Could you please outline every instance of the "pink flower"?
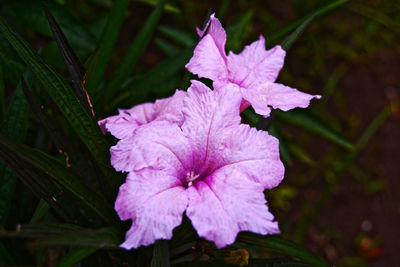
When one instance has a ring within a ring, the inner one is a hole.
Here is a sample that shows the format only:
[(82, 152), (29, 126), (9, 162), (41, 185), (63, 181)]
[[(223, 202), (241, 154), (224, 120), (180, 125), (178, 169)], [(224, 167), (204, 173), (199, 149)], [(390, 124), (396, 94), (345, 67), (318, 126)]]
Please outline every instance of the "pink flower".
[(197, 29), (198, 33), (202, 38), (194, 50), (194, 55), (186, 66), (187, 69), (200, 77), (204, 77), (213, 80), (213, 87), (217, 90), (227, 84), (232, 83), (238, 85), (243, 98), (240, 109), (242, 111), (251, 105), (258, 114), (266, 116), (270, 114), (270, 106), (281, 109), (285, 111), (297, 107), (307, 107), (312, 98), (321, 98), (317, 95), (310, 95), (280, 84), (274, 83), (284, 63), (285, 51), (278, 45), (269, 50), (265, 50), (265, 40), (263, 36), (260, 36), (259, 40), (245, 47), (243, 51), (237, 55), (230, 51), (227, 57), (225, 51), (226, 33), (218, 19), (212, 14), (204, 30)]
[(114, 136), (119, 139), (124, 139), (130, 137), (135, 129), (140, 126), (148, 123), (154, 121), (166, 120), (179, 125), (182, 125), (183, 121), (183, 115), (181, 111), (183, 104), (183, 98), (187, 95), (185, 91), (177, 90), (173, 96), (163, 99), (158, 100), (154, 103), (146, 103), (135, 106), (129, 109), (119, 109), (119, 114), (114, 116), (109, 117), (99, 121), (97, 121), (104, 135), (108, 131)]
[(174, 228), (180, 224), (184, 211), (191, 221), (199, 236), (214, 242), (220, 248), (233, 243), (239, 231), (249, 231), (261, 234), (274, 234), (279, 233), (278, 223), (273, 221), (273, 216), (268, 210), (262, 190), (276, 187), (283, 180), (284, 168), (279, 158), (278, 140), (267, 133), (240, 123), (239, 108), (242, 98), (237, 85), (229, 84), (217, 91), (212, 91), (200, 82), (193, 81), (184, 100), (183, 112), (184, 120), (183, 126), (166, 121), (155, 121), (137, 128), (131, 137), (119, 141), (117, 145), (111, 148), (111, 163), (117, 171), (129, 172), (126, 181), (120, 188), (114, 207), (122, 220), (132, 219), (132, 226), (126, 234), (126, 241), (120, 246), (127, 249), (151, 244), (160, 239), (170, 239)]

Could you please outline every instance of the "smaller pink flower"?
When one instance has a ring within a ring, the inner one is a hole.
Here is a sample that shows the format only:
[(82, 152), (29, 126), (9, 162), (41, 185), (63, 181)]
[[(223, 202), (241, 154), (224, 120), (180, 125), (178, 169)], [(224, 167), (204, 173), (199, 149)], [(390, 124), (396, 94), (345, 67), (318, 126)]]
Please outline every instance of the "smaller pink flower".
[(274, 83), (284, 63), (284, 59), (286, 52), (278, 45), (269, 50), (265, 50), (265, 40), (263, 36), (260, 36), (259, 40), (245, 47), (243, 51), (239, 54), (235, 54), (230, 50), (228, 57), (225, 52), (226, 33), (218, 19), (212, 14), (209, 21), (203, 30), (196, 29), (198, 33), (202, 38), (196, 47), (192, 58), (186, 66), (187, 69), (200, 77), (208, 78), (213, 80), (213, 87), (217, 90), (227, 84), (232, 83), (239, 86), (243, 98), (240, 109), (242, 111), (251, 105), (258, 114), (265, 116), (270, 114), (270, 106), (284, 110), (288, 110), (297, 107), (307, 107), (312, 98), (321, 98), (317, 95), (310, 95), (280, 84)]
[(114, 136), (119, 139), (124, 139), (130, 137), (135, 129), (140, 126), (148, 123), (152, 121), (157, 121), (166, 120), (179, 125), (182, 125), (183, 121), (183, 115), (181, 111), (183, 104), (183, 98), (187, 95), (185, 91), (177, 90), (173, 96), (163, 99), (158, 100), (154, 103), (146, 103), (135, 106), (129, 109), (119, 109), (119, 114), (114, 116), (109, 117), (99, 121), (97, 121), (104, 135), (108, 131)]
[(114, 207), (122, 220), (132, 219), (132, 226), (126, 234), (126, 241), (120, 246), (129, 249), (151, 244), (160, 239), (170, 239), (174, 228), (180, 224), (184, 211), (191, 221), (199, 236), (214, 242), (220, 248), (233, 243), (239, 231), (249, 231), (261, 234), (279, 234), (278, 224), (269, 210), (262, 191), (277, 186), (283, 178), (285, 168), (279, 158), (279, 141), (264, 131), (260, 131), (240, 123), (239, 107), (241, 100), (241, 95), (236, 85), (230, 84), (214, 92), (198, 81), (193, 81), (184, 100), (183, 112), (184, 120), (182, 126), (166, 121), (155, 121), (137, 128), (131, 137), (119, 141), (117, 145), (111, 148), (111, 162), (116, 170), (129, 172), (126, 181), (120, 188)]

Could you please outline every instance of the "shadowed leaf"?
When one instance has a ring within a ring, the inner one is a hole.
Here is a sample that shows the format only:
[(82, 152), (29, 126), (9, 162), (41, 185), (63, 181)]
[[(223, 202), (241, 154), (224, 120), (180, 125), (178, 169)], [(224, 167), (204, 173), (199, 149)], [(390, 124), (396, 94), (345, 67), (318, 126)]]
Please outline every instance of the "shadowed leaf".
[(57, 74), (53, 68), (46, 64), (30, 46), (10, 28), (4, 20), (0, 18), (0, 31), (11, 44), (20, 56), (30, 67), (59, 108), (92, 154), (113, 189), (116, 190), (120, 184), (119, 180), (112, 169), (109, 163), (109, 157), (108, 146), (97, 124), (94, 120), (78, 102), (72, 90), (61, 77)]
[(158, 25), (158, 30), (167, 37), (174, 41), (178, 44), (180, 44), (188, 48), (193, 48), (196, 43), (196, 41), (191, 34), (182, 30), (178, 28), (173, 27), (164, 25), (160, 25), (159, 27)]
[(308, 18), (300, 25), (296, 28), (296, 30), (292, 33), (281, 43), (281, 47), (286, 51), (290, 50), (289, 49), (298, 38), (299, 38), (301, 34), (312, 20), (315, 18), (316, 13), (314, 13)]
[(68, 267), (72, 266), (80, 261), (94, 253), (97, 250), (94, 248), (77, 248), (72, 251), (64, 258), (57, 264), (57, 267)]
[[(21, 84), (19, 84), (16, 89), (13, 97), (11, 101), (7, 110), (5, 118), (1, 125), (1, 133), (10, 136), (22, 142), (25, 139), (28, 110), (28, 104), (24, 95), (22, 91)], [(16, 181), (16, 177), (4, 163), (0, 161), (0, 226), (4, 225), (6, 221), (11, 202), (12, 195), (14, 191)]]
[(86, 70), (84, 68), (82, 64), (70, 45), (64, 34), (51, 13), (47, 7), (44, 2), (42, 4), (51, 29), (55, 38), (57, 44), (62, 56), (64, 61), (71, 76), (74, 85), (75, 93), (77, 97), (79, 102), (86, 108), (88, 112), (94, 116), (93, 109), (88, 95), (84, 88), (84, 83)]
[(315, 17), (318, 17), (348, 2), (348, 0), (337, 0), (333, 2), (332, 2), (327, 5), (324, 6), (311, 14), (308, 15), (298, 20), (284, 28), (277, 33), (272, 35), (268, 38), (271, 42), (276, 40), (283, 36), (287, 35), (288, 34), (292, 31), (294, 30), (302, 24), (308, 19), (315, 14)]
[[(84, 187), (81, 183), (80, 179), (71, 174), (67, 167), (63, 166), (61, 163), (45, 153), (30, 148), (13, 140), (13, 139), (0, 135), (0, 147), (2, 151), (0, 156), (6, 163), (10, 160), (8, 155), (12, 155), (17, 160), (24, 161), (32, 165), (37, 169), (47, 174), (51, 179), (73, 195), (86, 207), (91, 210), (106, 222), (113, 225), (116, 221), (116, 216), (112, 208), (102, 198), (98, 197), (95, 193)], [(30, 171), (28, 169), (24, 171)]]
[(135, 40), (131, 45), (118, 66), (111, 76), (110, 80), (106, 86), (103, 92), (104, 98), (106, 101), (110, 100), (113, 96), (116, 90), (121, 87), (123, 83), (130, 75), (136, 64), (146, 48), (150, 41), (155, 28), (161, 16), (166, 0), (159, 0), (156, 7), (147, 20), (138, 34)]
[(153, 251), (153, 255), (151, 265), (151, 267), (169, 267), (170, 265), (169, 253), (168, 240), (159, 240), (154, 244)]
[(92, 93), (96, 93), (103, 77), (115, 46), (118, 35), (123, 21), (125, 17), (124, 15), (129, 5), (130, 0), (116, 0), (111, 10), (103, 33), (99, 42), (97, 51), (92, 60), (90, 65), (88, 69), (87, 78), (87, 85), (88, 91)]
[(74, 48), (78, 49), (78, 54), (80, 55), (87, 54), (95, 50), (96, 39), (84, 25), (66, 8), (55, 1), (29, 0), (19, 0), (17, 1), (8, 1), (7, 5), (18, 18), (26, 25), (45, 36), (52, 37), (52, 33), (42, 8), (42, 3), (45, 2), (51, 12), (56, 19), (59, 25)]
[(257, 245), (255, 246), (265, 247), (277, 252), (286, 254), (292, 257), (297, 258), (316, 267), (328, 267), (329, 265), (323, 260), (317, 256), (298, 246), (276, 235), (263, 236), (245, 232), (241, 232), (237, 238), (237, 242), (244, 243), (251, 245)]
[(305, 130), (320, 136), (329, 141), (349, 150), (353, 150), (354, 146), (350, 143), (347, 140), (319, 118), (315, 117), (308, 112), (300, 109), (295, 109), (288, 112), (283, 112), (277, 111), (276, 114), (277, 119)]
[(55, 245), (81, 247), (104, 248), (116, 248), (123, 240), (123, 234), (114, 228), (88, 229), (76, 225), (70, 224), (40, 223), (30, 223), (32, 224), (22, 225), (16, 229), (19, 231), (7, 231), (0, 228), (0, 238), (29, 238), (36, 239), (36, 244), (43, 246)]

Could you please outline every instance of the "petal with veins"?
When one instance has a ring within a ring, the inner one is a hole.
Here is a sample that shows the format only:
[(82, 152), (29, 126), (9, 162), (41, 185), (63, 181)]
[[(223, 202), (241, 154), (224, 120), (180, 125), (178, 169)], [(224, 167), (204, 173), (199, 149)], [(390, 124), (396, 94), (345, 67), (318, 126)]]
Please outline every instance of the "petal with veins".
[(265, 50), (265, 39), (260, 35), (260, 39), (245, 47), (245, 48), (241, 53), (237, 55), (232, 52), (229, 53), (228, 59), (229, 79), (233, 82), (244, 88), (251, 88), (256, 87), (261, 84), (268, 81), (273, 83), (277, 78), (279, 73), (284, 63), (284, 58), (286, 53), (279, 45), (269, 50)]
[(239, 126), (240, 122), (239, 108), (241, 100), (241, 96), (237, 85), (230, 84), (218, 91), (209, 91), (205, 93), (199, 93), (199, 83), (193, 83), (188, 90), (188, 95), (184, 100), (184, 105), (183, 112), (185, 121), (182, 127), (183, 133), (190, 139), (193, 151), (195, 151), (195, 161), (199, 161), (204, 162), (203, 168), (210, 168), (209, 162), (214, 162), (219, 155), (212, 150), (214, 142), (221, 138), (221, 134), (230, 134), (222, 130), (234, 126)]
[(118, 196), (115, 203), (115, 209), (122, 220), (132, 219), (132, 226), (126, 234), (126, 241), (120, 246), (127, 249), (136, 248), (142, 245), (148, 245), (153, 243), (159, 239), (171, 239), (173, 229), (181, 223), (183, 213), (187, 206), (187, 198), (185, 189), (181, 185), (180, 180), (160, 170), (145, 169), (138, 172), (128, 174), (126, 182), (120, 187)]
[(280, 159), (279, 148), (279, 140), (270, 135), (265, 131), (258, 130), (247, 125), (242, 124), (236, 127), (229, 129), (230, 134), (222, 134), (220, 138), (214, 143), (215, 147), (210, 149), (218, 152), (218, 162), (214, 162), (213, 167), (213, 171), (217, 171), (220, 169), (234, 169), (252, 181), (261, 184), (264, 189), (270, 189), (276, 187), (282, 180), (284, 176), (284, 166)]
[(155, 120), (165, 120), (176, 123), (180, 126), (183, 122), (183, 116), (181, 110), (183, 103), (183, 99), (186, 95), (186, 92), (180, 90), (176, 90), (175, 94), (170, 97), (158, 100), (154, 103), (147, 103), (135, 106), (129, 109), (119, 109), (119, 115), (112, 116), (99, 121), (98, 123), (104, 135), (108, 131), (118, 139), (124, 139), (130, 137), (135, 129), (140, 126)]
[(160, 169), (170, 170), (172, 174), (182, 174), (188, 166), (192, 165), (192, 154), (191, 146), (188, 139), (184, 136), (180, 128), (175, 124), (165, 121), (156, 121), (137, 128), (133, 136), (127, 139), (120, 140), (116, 146), (111, 147), (111, 163), (117, 171), (129, 172), (149, 167)]
[(268, 210), (264, 197), (262, 185), (252, 182), (239, 172), (231, 169), (221, 169), (195, 185), (187, 188), (188, 206), (186, 213), (200, 237), (215, 242), (216, 246), (220, 248), (233, 243), (239, 231), (249, 231), (261, 234), (274, 234), (279, 233), (278, 223), (273, 221), (273, 216)]
[(287, 111), (294, 108), (299, 107), (304, 108), (309, 106), (310, 100), (314, 98), (319, 99), (322, 97), (318, 95), (312, 95), (301, 92), (296, 89), (281, 84), (269, 82), (265, 82), (255, 89), (246, 90), (246, 89), (241, 90), (244, 99), (251, 103), (252, 106), (256, 112), (261, 115), (268, 116), (270, 112), (270, 108), (267, 106), (271, 106), (274, 108), (278, 108), (284, 111)]
[(226, 55), (224, 51), (221, 52), (221, 44), (217, 44), (215, 40), (212, 35), (208, 34), (202, 38), (196, 47), (193, 55), (186, 67), (191, 73), (197, 74), (201, 78), (208, 78), (214, 81), (215, 85), (227, 83), (228, 73), (226, 63)]

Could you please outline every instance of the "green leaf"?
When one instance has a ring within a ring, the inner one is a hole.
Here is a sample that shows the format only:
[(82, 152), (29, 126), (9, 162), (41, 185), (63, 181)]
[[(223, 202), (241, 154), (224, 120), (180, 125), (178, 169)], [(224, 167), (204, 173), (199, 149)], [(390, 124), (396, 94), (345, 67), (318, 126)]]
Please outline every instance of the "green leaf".
[(286, 259), (278, 258), (276, 259), (251, 259), (250, 258), (248, 267), (313, 267), (310, 264), (297, 261), (290, 259)]
[(277, 235), (262, 236), (250, 233), (241, 232), (237, 238), (237, 242), (264, 247), (268, 248), (274, 251), (288, 255), (292, 257), (297, 258), (316, 267), (327, 267), (329, 266), (324, 260), (289, 241), (288, 241)]
[(111, 168), (109, 162), (109, 157), (108, 146), (97, 124), (94, 120), (78, 102), (72, 90), (61, 77), (57, 74), (55, 70), (44, 62), (37, 53), (34, 52), (32, 48), (11, 29), (3, 19), (0, 19), (0, 31), (12, 45), (20, 56), (32, 69), (35, 74), (49, 94), (58, 106), (73, 128), (92, 154), (107, 179), (109, 183), (115, 191), (121, 183), (115, 179), (115, 173)]
[(57, 267), (68, 267), (72, 266), (80, 261), (94, 253), (97, 250), (94, 248), (78, 248), (76, 249), (75, 249), (71, 252), (57, 264)]
[(68, 191), (78, 199), (85, 206), (96, 214), (106, 222), (110, 224), (115, 224), (117, 220), (113, 208), (101, 198), (81, 184), (80, 179), (71, 174), (67, 167), (62, 164), (57, 160), (46, 154), (40, 151), (32, 149), (24, 145), (19, 143), (12, 139), (3, 135), (0, 135), (0, 147), (3, 153), (0, 156), (4, 161), (8, 160), (8, 155), (13, 155), (18, 159), (25, 161), (31, 164), (36, 168), (44, 172), (55, 182), (62, 186), (67, 191)]
[(227, 46), (227, 50), (233, 50), (234, 52), (241, 48), (243, 43), (250, 32), (249, 30), (251, 26), (251, 24), (253, 17), (253, 12), (250, 10), (240, 17), (239, 16), (238, 21), (227, 29), (228, 41)]
[(11, 265), (15, 265), (15, 262), (13, 258), (10, 254), (9, 252), (2, 242), (0, 242), (0, 265), (2, 266)]
[(282, 49), (283, 49), (286, 51), (290, 50), (289, 49), (297, 39), (298, 38), (299, 38), (301, 34), (312, 20), (313, 20), (316, 14), (315, 12), (300, 25), (296, 28), (296, 30), (287, 37), (281, 44)]
[(30, 221), (30, 223), (33, 223), (37, 222), (43, 218), (44, 216), (48, 211), (50, 207), (48, 203), (45, 200), (41, 199), (40, 200), (32, 217)]
[(111, 10), (103, 33), (99, 42), (98, 48), (96, 53), (88, 69), (86, 84), (87, 86), (88, 92), (95, 94), (102, 80), (113, 51), (115, 47), (116, 41), (123, 21), (125, 17), (125, 13), (129, 5), (130, 0), (116, 0)]
[(151, 263), (151, 267), (168, 267), (170, 266), (169, 249), (168, 244), (168, 240), (159, 240), (154, 244), (153, 251), (153, 255)]
[(3, 73), (5, 80), (9, 80), (15, 87), (19, 83), (21, 75), (22, 75), (25, 68), (24, 64), (13, 50), (7, 41), (0, 34), (0, 66), (2, 66), (3, 70), (8, 70)]
[[(46, 1), (47, 6), (58, 22), (61, 28), (74, 48), (78, 49), (79, 54), (86, 54), (95, 50), (95, 46), (96, 40), (89, 30), (84, 27), (83, 24), (66, 9), (55, 1)], [(11, 1), (8, 5), (21, 21), (26, 25), (38, 32), (47, 36), (52, 37), (52, 33), (42, 9), (42, 1), (38, 0), (21, 0), (17, 1)]]
[(274, 41), (278, 39), (283, 36), (287, 35), (289, 33), (294, 30), (302, 24), (308, 19), (315, 14), (315, 17), (318, 17), (348, 2), (348, 0), (337, 0), (333, 2), (332, 2), (325, 6), (317, 10), (317, 11), (307, 15), (284, 28), (277, 33), (272, 35), (268, 38), (270, 42)]
[(5, 118), (6, 110), (6, 95), (5, 86), (4, 81), (5, 83), (4, 77), (3, 68), (0, 64), (0, 121), (3, 121), (4, 116)]
[(135, 40), (131, 45), (117, 68), (113, 73), (109, 82), (106, 87), (104, 91), (105, 99), (106, 101), (110, 100), (115, 92), (115, 89), (121, 87), (124, 81), (128, 78), (132, 71), (134, 67), (145, 50), (150, 41), (155, 28), (161, 16), (166, 0), (159, 0), (157, 5), (155, 9), (149, 17), (138, 34)]
[[(1, 133), (11, 136), (22, 142), (25, 138), (27, 128), (26, 126), (27, 122), (28, 108), (28, 104), (24, 95), (21, 88), (21, 84), (19, 84), (10, 103), (4, 120), (1, 126)], [(9, 209), (10, 209), (12, 194), (13, 194), (16, 182), (16, 177), (4, 163), (0, 161), (0, 226), (4, 225), (6, 221)]]
[(192, 54), (192, 50), (186, 50), (164, 61), (146, 73), (131, 80), (124, 89), (126, 93), (122, 96), (122, 100), (117, 98), (110, 104), (110, 109), (113, 110), (118, 106), (124, 104), (131, 106), (139, 101), (146, 100), (145, 96), (150, 92), (162, 97), (169, 94), (174, 91), (181, 82), (182, 78), (179, 73), (187, 62)]
[(44, 2), (43, 7), (50, 26), (63, 59), (71, 76), (74, 85), (75, 93), (77, 97), (80, 104), (94, 117), (93, 108), (91, 104), (90, 99), (83, 86), (85, 77), (86, 71), (78, 57), (73, 50), (64, 34), (51, 13)]
[(21, 225), (17, 231), (7, 231), (1, 228), (0, 229), (0, 238), (29, 238), (36, 239), (36, 244), (43, 246), (53, 246), (57, 245), (62, 246), (68, 246), (92, 248), (117, 248), (119, 244), (121, 244), (123, 240), (123, 233), (122, 233), (114, 228), (87, 229), (76, 225), (70, 224), (40, 223), (32, 223), (25, 225)]
[(197, 43), (191, 34), (178, 28), (164, 25), (160, 25), (157, 29), (167, 37), (174, 41), (178, 44), (180, 44), (188, 48), (192, 48)]
[(349, 150), (353, 150), (354, 146), (350, 143), (347, 140), (319, 118), (315, 117), (308, 112), (300, 109), (295, 109), (288, 112), (277, 111), (276, 116), (279, 120), (295, 126), (317, 135), (331, 142)]
[(174, 45), (168, 42), (163, 39), (159, 38), (157, 38), (156, 41), (156, 43), (161, 50), (168, 56), (170, 57), (176, 55), (180, 53), (181, 49)]
[[(170, 4), (166, 4), (164, 7), (164, 9), (165, 11), (177, 14), (181, 13), (180, 9), (179, 8), (175, 6)], [(152, 6), (156, 6), (157, 4), (157, 0), (136, 0), (134, 1), (139, 2)]]
[(272, 123), (271, 127), (269, 129), (268, 133), (277, 138), (278, 138), (279, 142), (279, 146), (280, 156), (283, 162), (289, 165), (293, 164), (292, 163), (292, 162), (289, 150), (289, 146), (286, 139), (285, 139), (280, 130), (276, 125), (275, 123)]

